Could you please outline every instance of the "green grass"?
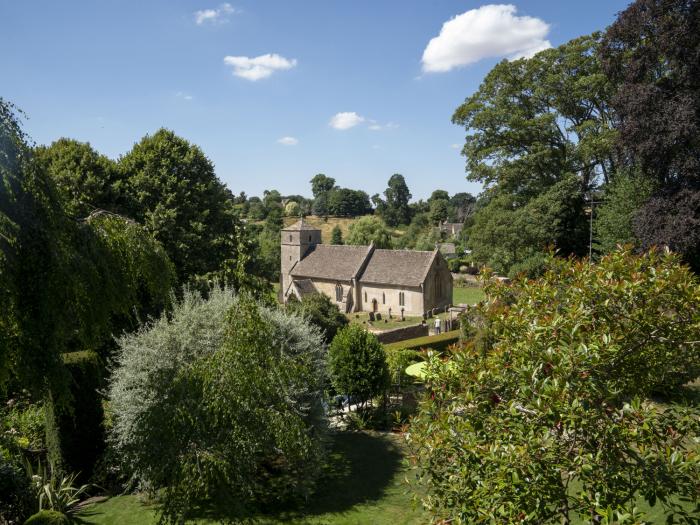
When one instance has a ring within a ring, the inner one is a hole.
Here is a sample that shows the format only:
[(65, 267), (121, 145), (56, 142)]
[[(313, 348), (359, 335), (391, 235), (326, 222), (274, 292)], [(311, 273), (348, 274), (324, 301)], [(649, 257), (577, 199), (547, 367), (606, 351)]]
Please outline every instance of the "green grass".
[[(300, 511), (254, 516), (252, 522), (261, 524), (356, 525), (372, 524), (381, 525), (398, 524), (417, 525), (430, 521), (420, 508), (415, 508), (404, 480), (406, 472), (403, 462), (404, 450), (401, 438), (395, 434), (347, 432), (333, 435), (327, 475), (319, 484), (319, 490), (308, 506)], [(108, 525), (151, 525), (157, 523), (156, 506), (144, 504), (137, 495), (115, 497), (90, 507), (79, 517), (84, 523)], [(219, 520), (202, 519), (196, 522), (201, 524), (218, 523)]]
[(399, 316), (394, 315), (393, 319), (388, 319), (387, 313), (382, 313), (382, 320), (373, 322), (369, 324), (369, 312), (359, 312), (347, 314), (348, 320), (352, 323), (359, 324), (365, 327), (370, 327), (381, 330), (388, 330), (420, 324), (422, 317), (405, 317), (405, 321), (401, 321)]
[(406, 349), (412, 349), (431, 348), (437, 351), (441, 351), (458, 341), (460, 336), (460, 330), (452, 330), (454, 331), (447, 332), (434, 336), (428, 336), (405, 340), (385, 345), (385, 349), (388, 351), (392, 351)]
[(482, 289), (478, 287), (453, 287), (453, 304), (476, 304), (485, 298), (485, 295)]

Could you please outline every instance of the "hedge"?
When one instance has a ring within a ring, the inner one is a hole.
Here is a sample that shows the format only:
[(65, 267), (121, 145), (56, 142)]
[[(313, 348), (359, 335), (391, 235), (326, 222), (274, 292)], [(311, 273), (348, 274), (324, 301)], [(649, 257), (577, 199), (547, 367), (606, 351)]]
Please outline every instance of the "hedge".
[(93, 351), (84, 351), (63, 354), (63, 361), (70, 376), (70, 402), (56, 403), (51, 397), (46, 403), (46, 437), (49, 463), (56, 469), (63, 472), (77, 473), (79, 481), (86, 481), (91, 475), (96, 462), (104, 450), (105, 442), (103, 423), (104, 415), (101, 397), (98, 391), (102, 386), (103, 368), (99, 356)]
[(427, 336), (396, 342), (384, 346), (387, 352), (407, 349), (416, 350), (424, 348), (430, 348), (436, 351), (441, 351), (446, 350), (449, 346), (457, 343), (460, 338), (460, 330), (455, 330), (434, 336)]

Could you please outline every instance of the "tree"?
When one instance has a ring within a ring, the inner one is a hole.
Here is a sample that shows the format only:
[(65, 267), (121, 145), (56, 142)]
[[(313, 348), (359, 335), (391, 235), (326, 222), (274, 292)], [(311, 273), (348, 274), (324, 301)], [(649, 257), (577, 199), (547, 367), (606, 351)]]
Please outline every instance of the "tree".
[(75, 217), (86, 217), (97, 208), (117, 213), (126, 212), (132, 207), (120, 192), (121, 183), (117, 173), (116, 164), (105, 156), (100, 154), (91, 147), (89, 143), (82, 143), (72, 139), (62, 138), (48, 146), (35, 147), (34, 153), (38, 161), (44, 163), (44, 168), (52, 179), (68, 214)]
[(136, 205), (131, 216), (141, 223), (162, 243), (175, 266), (179, 282), (186, 282), (196, 276), (219, 272), (226, 264), (226, 260), (236, 260), (238, 247), (234, 241), (240, 226), (233, 210), (232, 195), (216, 176), (211, 162), (198, 147), (175, 135), (172, 131), (160, 129), (154, 135), (145, 137), (118, 161), (126, 185), (125, 192)]
[(604, 71), (618, 87), (611, 103), (618, 116), (619, 133), (616, 140), (626, 160), (641, 168), (642, 172), (663, 186), (668, 185), (700, 185), (700, 64), (697, 58), (700, 48), (700, 4), (693, 0), (637, 0), (622, 12), (606, 32), (600, 52)]
[(438, 189), (433, 191), (429, 199), (428, 198), (428, 203), (431, 203), (436, 200), (442, 200), (449, 201), (450, 199), (449, 194), (447, 191)]
[(340, 245), (344, 244), (343, 241), (342, 231), (339, 225), (335, 225), (331, 233), (331, 244), (336, 245)]
[(454, 222), (464, 222), (473, 215), (476, 205), (476, 198), (470, 194), (465, 192), (461, 192), (454, 195), (450, 200), (450, 206), (452, 215), (449, 219)]
[(335, 186), (335, 179), (327, 176), (323, 174), (319, 173), (311, 179), (312, 191), (314, 198), (316, 198), (323, 194), (330, 192)]
[(360, 216), (369, 213), (371, 209), (369, 198), (366, 192), (359, 190), (353, 190), (345, 188), (336, 188), (327, 193), (327, 209), (329, 214), (336, 216)]
[(399, 174), (394, 174), (389, 179), (387, 188), (384, 193), (386, 200), (383, 218), (387, 225), (393, 227), (403, 224), (410, 224), (410, 213), (409, 202), (412, 196), (406, 184), (404, 177)]
[(169, 523), (180, 523), (190, 518), (195, 506), (225, 502), (228, 510), (241, 514), (279, 503), (301, 500), (309, 496), (320, 473), (323, 457), (322, 440), (326, 427), (323, 405), (325, 377), (325, 351), (319, 330), (298, 317), (261, 307), (249, 300), (236, 298), (231, 290), (214, 287), (206, 299), (188, 290), (169, 314), (120, 339), (120, 352), (108, 392), (115, 418), (110, 437), (128, 473), (155, 490), (162, 488), (162, 519)]
[(614, 181), (604, 187), (604, 201), (593, 209), (596, 249), (605, 254), (614, 251), (618, 245), (639, 245), (638, 239), (634, 234), (633, 223), (638, 210), (646, 203), (653, 193), (653, 184), (649, 179), (641, 176), (618, 173)]
[(433, 224), (439, 224), (447, 220), (448, 214), (449, 213), (448, 206), (448, 201), (441, 199), (436, 199), (431, 201), (430, 208), (430, 218)]
[(299, 203), (295, 201), (289, 201), (285, 207), (285, 215), (291, 217), (296, 217), (300, 216), (301, 210)]
[(588, 523), (644, 523), (636, 498), (664, 507), (669, 522), (693, 523), (695, 510), (678, 504), (678, 497), (697, 503), (697, 481), (700, 471), (695, 445), (700, 427), (697, 416), (685, 407), (669, 406), (661, 409), (646, 399), (659, 390), (669, 393), (700, 373), (696, 336), (700, 327), (700, 282), (671, 253), (651, 252), (638, 257), (628, 252), (616, 252), (595, 263), (549, 257), (550, 270), (539, 281), (517, 280), (510, 286), (494, 282), (485, 289), (489, 300), (472, 310), (471, 339), (461, 351), (453, 353), (449, 366), (434, 355), (427, 367), (427, 394), (408, 435), (427, 494), (424, 501), (437, 520), (459, 523), (570, 523), (577, 518)]
[(609, 181), (615, 170), (613, 147), (615, 135), (609, 102), (613, 88), (602, 71), (597, 55), (601, 36), (595, 33), (571, 41), (557, 48), (545, 50), (528, 59), (501, 62), (490, 71), (475, 94), (468, 98), (453, 114), (453, 123), (464, 126), (467, 133), (462, 153), (467, 159), (466, 169), (468, 180), (482, 182), (488, 189), (497, 184), (500, 190), (532, 197), (554, 184), (567, 174), (575, 174), (579, 179), (583, 192), (600, 180)]
[(373, 242), (376, 248), (389, 248), (391, 244), (391, 234), (384, 226), (381, 220), (374, 216), (366, 216), (359, 219), (350, 224), (348, 234), (345, 242), (350, 245), (368, 245)]
[(287, 311), (299, 315), (320, 329), (326, 343), (330, 343), (334, 338), (337, 332), (342, 328), (348, 324), (348, 319), (331, 300), (327, 295), (319, 293), (315, 293), (303, 297), (301, 301), (297, 301), (293, 300), (287, 303)]
[(329, 350), (329, 359), (332, 384), (337, 391), (348, 395), (363, 407), (370, 399), (384, 393), (388, 385), (389, 375), (384, 349), (375, 336), (357, 324), (352, 324), (339, 331), (331, 343)]

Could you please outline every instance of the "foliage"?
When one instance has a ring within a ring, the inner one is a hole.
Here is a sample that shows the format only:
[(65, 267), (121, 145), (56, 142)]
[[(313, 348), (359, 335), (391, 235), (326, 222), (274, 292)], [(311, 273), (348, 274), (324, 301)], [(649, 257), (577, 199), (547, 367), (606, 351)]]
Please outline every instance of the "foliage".
[(247, 299), (237, 299), (230, 289), (211, 289), (206, 300), (191, 291), (186, 291), (169, 316), (163, 316), (135, 333), (121, 337), (119, 357), (108, 392), (115, 417), (110, 439), (129, 472), (145, 487), (163, 488), (163, 520), (174, 523), (187, 517), (196, 505), (205, 501), (212, 505), (223, 499), (238, 512), (308, 496), (315, 482), (323, 455), (321, 441), (325, 426), (322, 404), (325, 379), (325, 352), (319, 331), (297, 317), (259, 306)]
[(195, 276), (219, 271), (231, 260), (235, 260), (238, 254), (237, 231), (240, 227), (233, 209), (233, 197), (224, 184), (216, 177), (212, 163), (198, 147), (175, 135), (172, 131), (160, 129), (154, 135), (145, 137), (120, 159), (118, 165), (124, 185), (125, 195), (135, 204), (130, 216), (143, 224), (148, 232), (161, 242), (173, 263), (180, 282), (186, 282)]
[(622, 173), (618, 173), (614, 181), (604, 187), (604, 201), (593, 209), (594, 216), (595, 246), (603, 255), (614, 251), (618, 245), (637, 245), (638, 241), (633, 230), (633, 223), (636, 213), (647, 201), (651, 196), (653, 189), (652, 183), (646, 178)]
[(115, 162), (94, 150), (89, 143), (82, 143), (73, 139), (62, 138), (47, 146), (40, 146), (34, 149), (35, 156), (54, 182), (58, 193), (64, 204), (66, 213), (75, 217), (86, 217), (98, 208), (117, 213), (124, 212), (132, 207), (125, 199), (120, 190), (122, 183), (118, 175)]
[(359, 325), (352, 324), (338, 331), (329, 348), (329, 359), (332, 384), (337, 391), (356, 399), (363, 407), (368, 400), (385, 392), (388, 384), (389, 374), (383, 347), (374, 334), (367, 331)]
[(385, 346), (387, 364), (391, 379), (392, 384), (404, 384), (412, 382), (411, 378), (405, 374), (406, 368), (412, 364), (423, 361), (423, 356), (417, 350), (409, 348), (399, 348), (391, 351), (388, 346)]
[(552, 246), (563, 255), (575, 254), (581, 255), (587, 252), (587, 225), (584, 213), (584, 201), (579, 182), (575, 176), (571, 175), (556, 183), (539, 195), (525, 202), (511, 194), (497, 192), (475, 213), (467, 244), (472, 250), (472, 257), (477, 262), (491, 267), (502, 274), (508, 274), (514, 265), (527, 266), (529, 258), (540, 257)]
[(617, 139), (625, 161), (640, 168), (644, 174), (663, 186), (697, 186), (700, 182), (700, 64), (697, 58), (700, 51), (700, 4), (693, 0), (637, 0), (618, 15), (617, 19), (607, 30), (600, 52), (604, 70), (618, 87), (611, 103), (618, 116), (619, 133)]
[(47, 455), (52, 471), (57, 475), (64, 472), (73, 472), (75, 477), (85, 481), (90, 478), (96, 462), (104, 450), (104, 435), (103, 424), (104, 414), (101, 397), (99, 391), (103, 384), (103, 367), (97, 353), (85, 351), (63, 354), (63, 360), (70, 377), (69, 385), (71, 398), (70, 402), (57, 403), (50, 397), (45, 404)]
[(645, 399), (660, 388), (667, 392), (700, 373), (697, 333), (700, 326), (700, 282), (670, 253), (651, 252), (639, 257), (623, 251), (606, 256), (597, 264), (550, 258), (548, 271), (539, 281), (517, 280), (510, 286), (494, 282), (486, 287), (490, 301), (475, 308), (488, 337), (454, 354), (449, 366), (433, 356), (428, 366), (428, 394), (411, 428), (410, 439), (427, 493), (423, 501), (436, 517), (456, 523), (566, 523), (577, 517), (589, 523), (642, 523), (635, 501), (637, 495), (660, 506), (679, 523), (692, 523), (694, 509), (678, 504), (679, 495), (697, 503), (697, 480), (700, 473), (698, 450), (699, 414), (684, 406), (660, 409)]
[(454, 113), (453, 122), (466, 128), (468, 132), (462, 153), (467, 159), (467, 179), (484, 183), (487, 188), (497, 185), (503, 191), (531, 196), (536, 195), (557, 182), (567, 174), (576, 174), (583, 189), (587, 189), (601, 176), (608, 181), (614, 168), (612, 147), (615, 135), (608, 102), (612, 88), (602, 71), (596, 52), (600, 45), (601, 35), (594, 33), (571, 41), (557, 48), (545, 50), (528, 59), (501, 62), (488, 73), (477, 92), (467, 99)]
[(372, 216), (365, 216), (352, 223), (349, 227), (349, 231), (346, 240), (346, 244), (351, 245), (368, 245), (373, 242), (376, 248), (390, 248), (391, 244), (391, 234), (379, 218)]
[(89, 485), (82, 485), (76, 488), (77, 474), (72, 474), (61, 476), (54, 469), (46, 470), (40, 462), (38, 468), (35, 473), (29, 464), (27, 466), (38, 501), (39, 511), (51, 511), (65, 515), (72, 515), (75, 511), (78, 504), (87, 493), (90, 487)]
[(0, 523), (21, 523), (32, 511), (35, 505), (34, 496), (31, 489), (30, 481), (21, 465), (11, 456), (7, 450), (0, 446)]
[(436, 199), (431, 202), (430, 207), (430, 218), (433, 223), (437, 225), (447, 220), (449, 212), (449, 201), (440, 199)]
[(349, 322), (346, 316), (340, 312), (338, 307), (327, 295), (320, 293), (314, 293), (303, 297), (301, 301), (293, 300), (287, 303), (287, 310), (288, 312), (297, 314), (304, 318), (311, 324), (319, 328), (326, 343), (330, 343), (334, 338), (337, 332)]
[(298, 202), (294, 201), (289, 201), (285, 207), (285, 215), (288, 216), (296, 217), (300, 216), (301, 208)]
[(322, 194), (330, 191), (335, 188), (335, 179), (327, 176), (323, 174), (319, 173), (312, 178), (310, 182), (312, 187), (312, 193), (315, 198)]
[(700, 272), (700, 188), (683, 188), (676, 191), (664, 191), (657, 194), (638, 210), (633, 221), (634, 235), (639, 238), (642, 247), (647, 248), (651, 246), (666, 246), (682, 255), (684, 261), (692, 267), (694, 271)]
[(409, 201), (412, 196), (410, 192), (403, 176), (399, 174), (395, 174), (390, 177), (387, 187), (384, 193), (386, 199), (378, 209), (382, 217), (388, 226), (393, 227), (404, 224), (409, 224), (411, 219)]
[(333, 229), (331, 235), (331, 244), (336, 245), (340, 245), (344, 244), (343, 240), (342, 231), (339, 225), (335, 225)]
[(25, 523), (25, 525), (70, 525), (71, 521), (69, 517), (60, 512), (51, 510), (42, 510), (30, 517)]
[(15, 398), (8, 401), (5, 407), (0, 409), (0, 430), (12, 444), (16, 448), (36, 451), (44, 449), (44, 411), (41, 403), (32, 403), (27, 399)]

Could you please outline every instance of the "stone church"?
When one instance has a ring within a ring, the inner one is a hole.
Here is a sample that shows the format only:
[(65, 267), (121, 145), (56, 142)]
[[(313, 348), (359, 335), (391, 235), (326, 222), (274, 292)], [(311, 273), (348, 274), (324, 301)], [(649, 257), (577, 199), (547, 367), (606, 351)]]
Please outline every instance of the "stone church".
[(452, 305), (452, 276), (444, 259), (438, 250), (426, 251), (376, 249), (373, 244), (368, 246), (330, 245), (321, 243), (321, 231), (308, 225), (303, 219), (281, 231), (281, 294), (285, 303), (292, 294), (298, 298), (314, 293), (322, 293), (330, 297), (344, 313), (364, 311), (387, 313), (391, 309), (393, 315), (420, 316), (432, 309)]

